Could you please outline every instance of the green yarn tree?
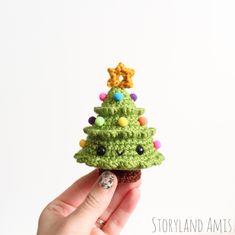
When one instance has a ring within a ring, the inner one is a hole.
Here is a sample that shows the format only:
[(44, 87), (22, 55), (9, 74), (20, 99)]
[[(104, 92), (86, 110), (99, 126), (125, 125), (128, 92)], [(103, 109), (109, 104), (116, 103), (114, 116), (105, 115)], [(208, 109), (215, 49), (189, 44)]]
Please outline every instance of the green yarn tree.
[[(133, 86), (131, 78), (135, 72), (131, 69), (126, 68), (121, 62), (117, 67), (117, 68), (108, 70), (111, 77), (108, 82), (108, 84), (111, 88), (107, 95), (103, 93), (99, 96), (103, 102), (101, 107), (95, 107), (94, 110), (97, 114), (97, 118), (93, 117), (89, 118), (89, 123), (92, 125), (84, 128), (84, 132), (88, 135), (86, 140), (81, 140), (79, 145), (83, 148), (75, 155), (77, 162), (82, 163), (104, 170), (113, 170), (119, 177), (119, 181), (124, 182), (133, 182), (140, 178), (140, 169), (147, 168), (155, 165), (159, 165), (164, 159), (163, 155), (157, 150), (160, 146), (160, 142), (158, 141), (153, 142), (153, 136), (156, 131), (154, 128), (148, 128), (146, 118), (142, 116), (144, 113), (144, 108), (137, 108), (135, 104), (137, 97), (135, 94), (129, 94), (125, 89)], [(119, 76), (123, 76), (123, 81), (119, 81)]]

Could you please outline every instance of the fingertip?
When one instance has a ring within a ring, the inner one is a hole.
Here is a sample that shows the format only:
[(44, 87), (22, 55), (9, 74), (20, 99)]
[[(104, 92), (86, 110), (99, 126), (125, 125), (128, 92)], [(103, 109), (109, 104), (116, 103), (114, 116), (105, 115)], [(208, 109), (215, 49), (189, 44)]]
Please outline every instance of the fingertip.
[(132, 197), (140, 197), (141, 191), (139, 188), (133, 188), (130, 193), (132, 194)]
[(133, 183), (131, 183), (132, 187), (133, 188), (137, 188), (141, 186), (142, 182), (142, 181), (140, 178), (139, 180)]
[(99, 174), (98, 169), (94, 169), (94, 170), (90, 172), (74, 182), (72, 185), (56, 198), (55, 200), (60, 200), (66, 203), (71, 206), (76, 207), (78, 207), (85, 198), (98, 178), (99, 176)]
[(99, 187), (100, 185), (104, 190), (112, 188), (114, 192), (118, 184), (118, 180), (116, 175), (110, 171), (104, 171), (100, 176), (98, 180)]
[(89, 181), (93, 182), (91, 181), (96, 182), (94, 181), (98, 178), (99, 174), (98, 169), (95, 169), (90, 172), (84, 175), (78, 179), (72, 184), (74, 185), (78, 185), (79, 187), (81, 182)]

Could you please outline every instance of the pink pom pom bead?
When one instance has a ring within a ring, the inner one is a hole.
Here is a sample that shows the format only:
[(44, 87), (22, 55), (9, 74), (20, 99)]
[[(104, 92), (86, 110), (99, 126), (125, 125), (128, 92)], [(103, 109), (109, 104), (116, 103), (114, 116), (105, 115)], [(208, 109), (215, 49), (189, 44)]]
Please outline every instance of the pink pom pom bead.
[(160, 141), (157, 140), (153, 142), (155, 149), (158, 150), (161, 146), (161, 145)]
[(103, 101), (107, 98), (107, 94), (105, 93), (101, 93), (99, 96), (100, 100)]

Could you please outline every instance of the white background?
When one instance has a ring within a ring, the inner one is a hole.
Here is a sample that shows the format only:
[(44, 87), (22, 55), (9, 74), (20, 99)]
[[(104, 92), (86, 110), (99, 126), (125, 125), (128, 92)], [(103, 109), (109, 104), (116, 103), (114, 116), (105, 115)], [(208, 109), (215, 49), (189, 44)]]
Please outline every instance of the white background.
[(78, 141), (85, 136), (81, 129), (87, 125), (87, 118), (93, 114), (93, 107), (101, 105), (98, 96), (100, 92), (107, 91), (106, 82), (108, 78), (107, 68), (116, 66), (120, 61), (136, 70), (134, 92), (138, 94), (137, 107), (145, 107), (149, 125), (157, 128), (157, 137), (162, 143), (162, 151), (167, 159), (163, 165), (143, 171), (142, 197), (139, 205), (122, 234), (153, 234), (152, 217), (161, 218), (204, 218), (213, 217), (235, 219), (235, 189), (234, 185), (235, 173), (234, 167), (235, 157), (234, 139), (235, 127), (235, 111), (234, 107), (235, 95), (235, 1), (169, 1), (122, 1), (90, 1), (66, 0), (62, 1), (2, 0), (0, 4), (0, 174), (0, 235), (28, 235), (36, 233), (37, 219), (44, 206), (78, 178), (92, 169), (83, 165), (78, 165), (72, 157), (79, 148)]

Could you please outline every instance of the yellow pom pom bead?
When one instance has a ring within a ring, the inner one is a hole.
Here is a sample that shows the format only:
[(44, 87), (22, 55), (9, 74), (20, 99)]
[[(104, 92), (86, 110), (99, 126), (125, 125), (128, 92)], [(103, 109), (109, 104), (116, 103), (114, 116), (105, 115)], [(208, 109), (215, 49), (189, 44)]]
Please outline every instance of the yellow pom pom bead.
[(84, 148), (86, 146), (87, 142), (87, 141), (83, 139), (81, 140), (80, 140), (79, 144), (81, 148)]
[(128, 122), (127, 118), (123, 117), (122, 117), (120, 118), (119, 118), (118, 122), (119, 126), (124, 127), (128, 126)]

